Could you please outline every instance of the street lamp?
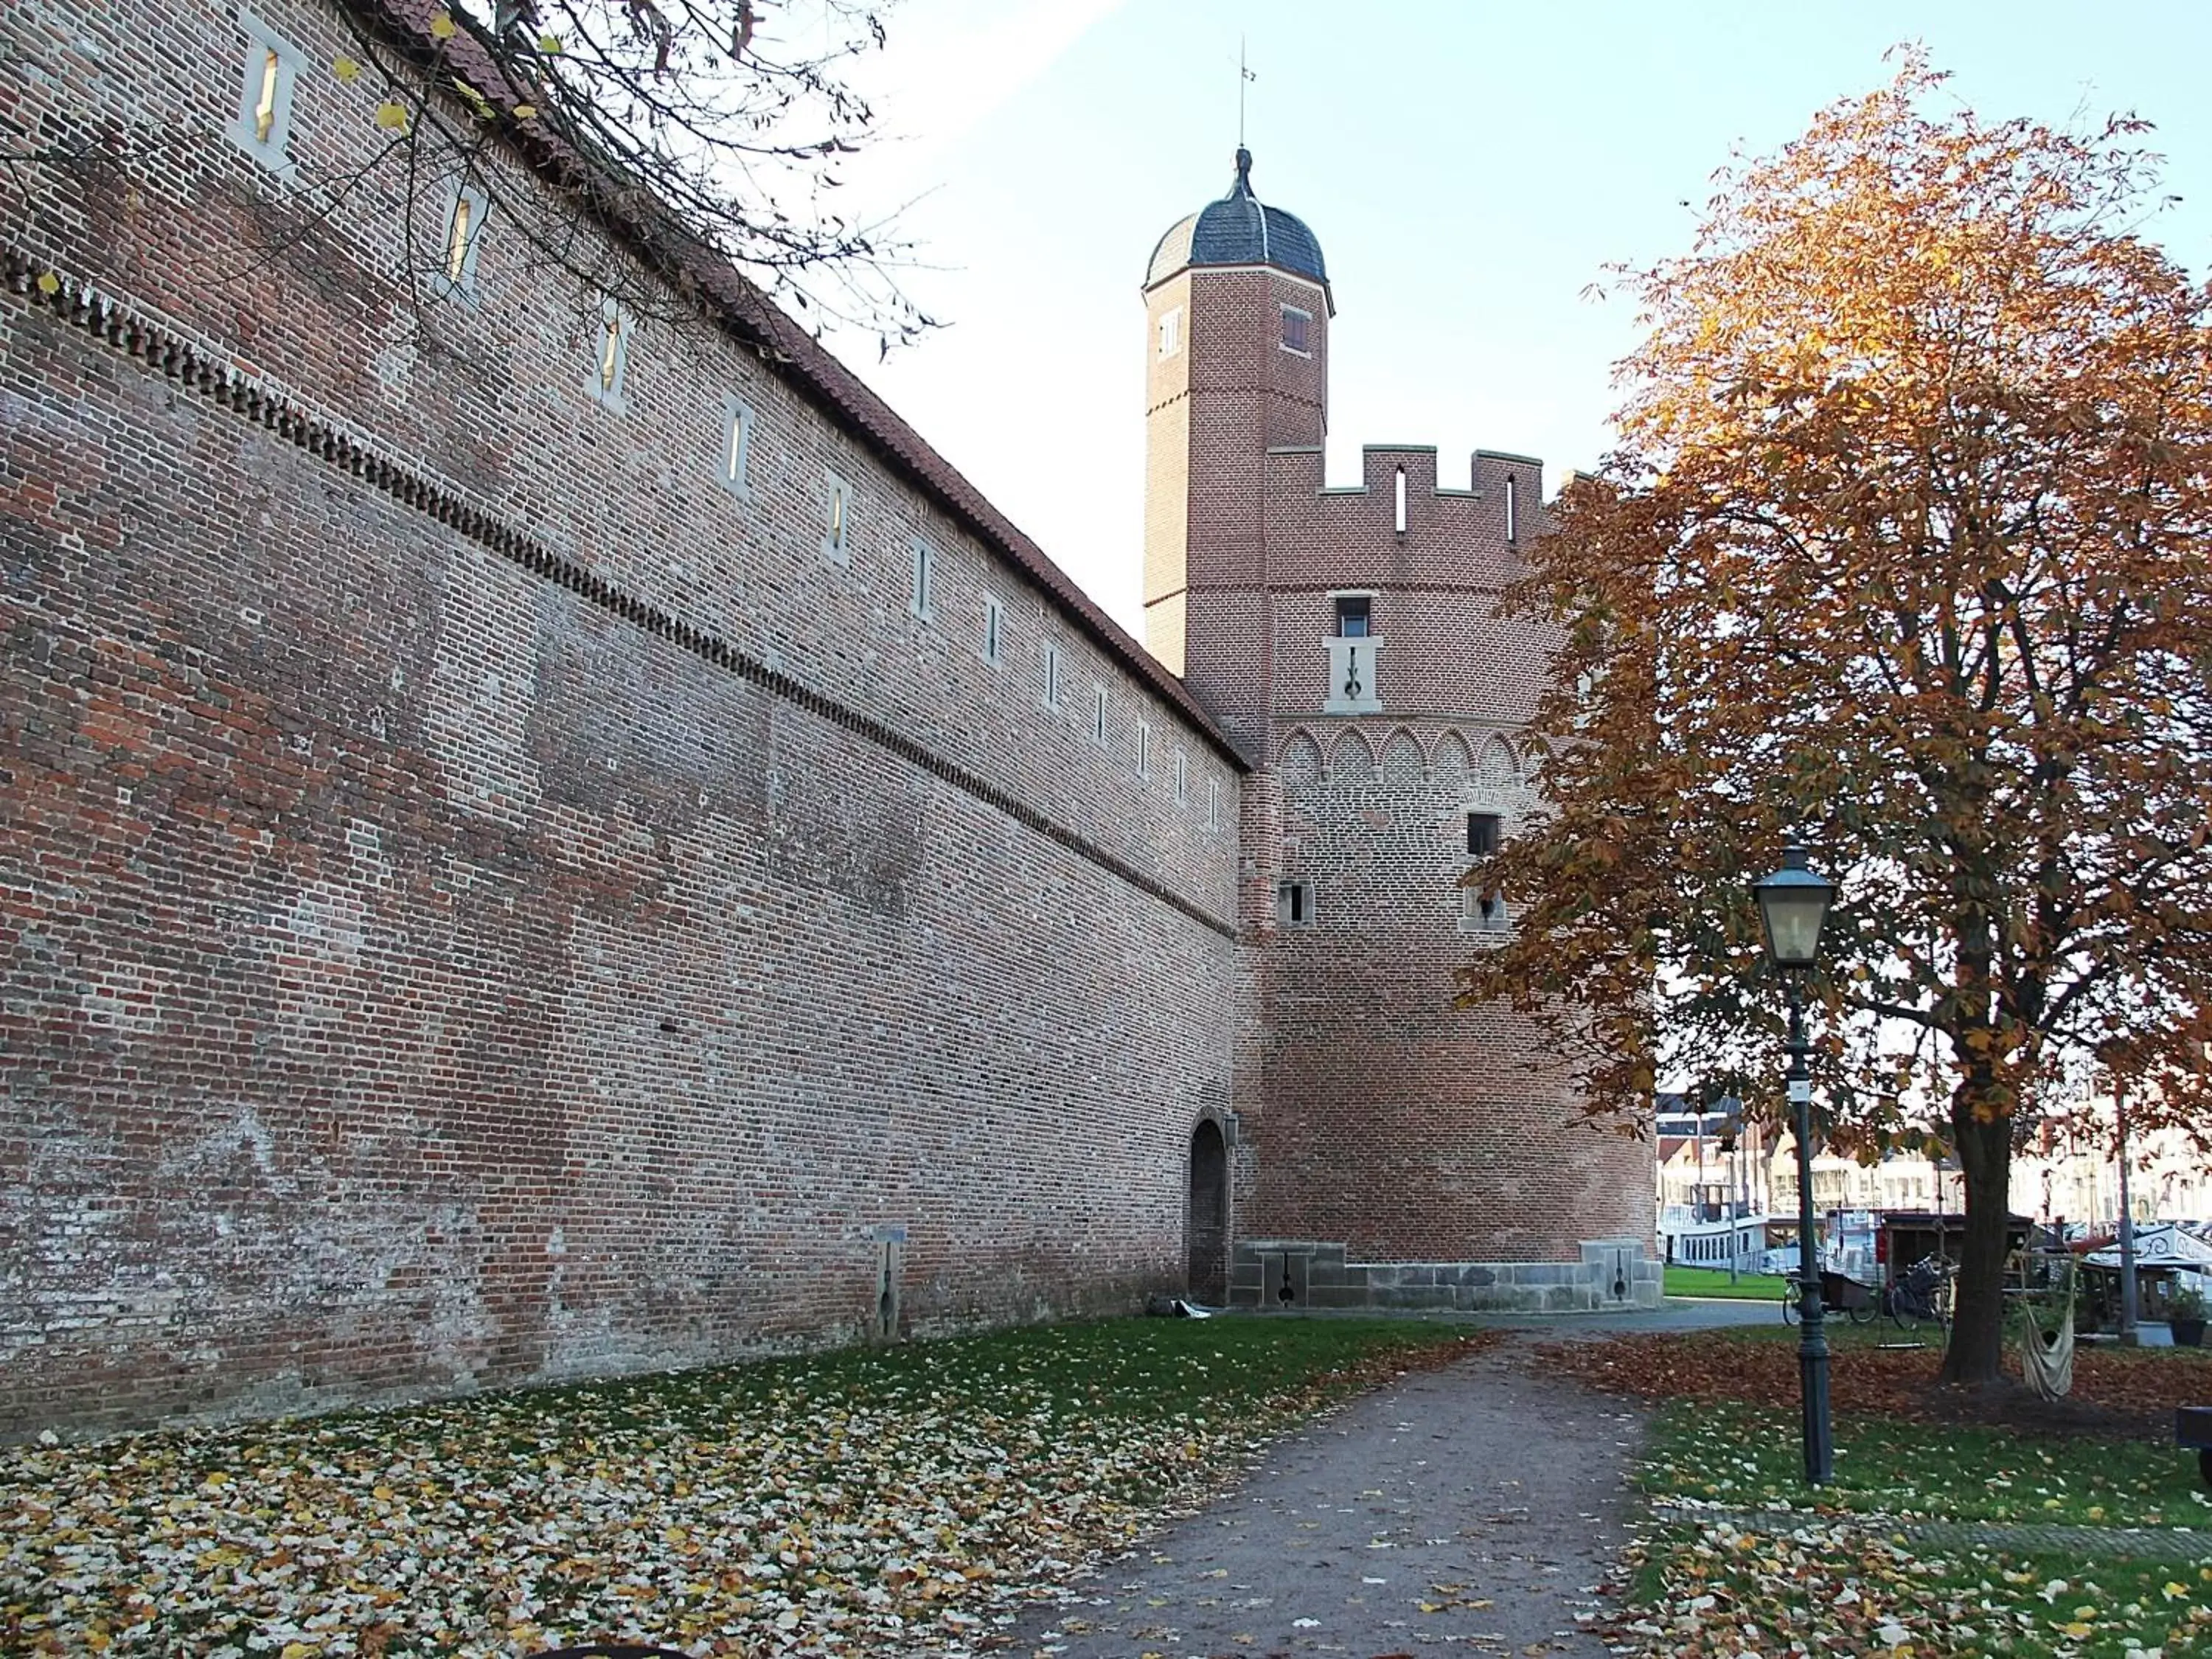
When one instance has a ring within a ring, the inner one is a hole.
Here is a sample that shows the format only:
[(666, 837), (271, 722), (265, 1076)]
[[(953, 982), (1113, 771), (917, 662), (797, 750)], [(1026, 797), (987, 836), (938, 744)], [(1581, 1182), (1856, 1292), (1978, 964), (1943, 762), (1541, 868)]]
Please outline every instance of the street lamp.
[(1829, 1413), (1828, 1360), (1814, 1235), (1815, 1213), (1813, 1193), (1811, 1094), (1802, 1015), (1802, 980), (1815, 961), (1820, 928), (1835, 890), (1832, 884), (1808, 870), (1803, 849), (1793, 843), (1785, 849), (1783, 867), (1754, 884), (1769, 960), (1784, 974), (1789, 1015), (1787, 1091), (1795, 1113), (1800, 1216), (1801, 1384), (1803, 1446), (1808, 1481), (1818, 1487), (1832, 1480), (1833, 1452)]

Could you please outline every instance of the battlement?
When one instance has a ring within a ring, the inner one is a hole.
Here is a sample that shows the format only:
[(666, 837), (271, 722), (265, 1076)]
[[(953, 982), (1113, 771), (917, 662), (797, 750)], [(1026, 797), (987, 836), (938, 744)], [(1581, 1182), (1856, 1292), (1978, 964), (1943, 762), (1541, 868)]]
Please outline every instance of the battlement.
[(1267, 449), (1266, 498), (1269, 527), (1266, 580), (1268, 586), (1375, 587), (1496, 586), (1509, 579), (1518, 566), (1521, 545), (1543, 532), (1542, 462), (1534, 457), (1480, 449), (1471, 455), (1465, 485), (1441, 481), (1437, 446), (1382, 442), (1362, 447), (1360, 482), (1343, 486), (1326, 483), (1323, 453), (1318, 446), (1279, 446)]

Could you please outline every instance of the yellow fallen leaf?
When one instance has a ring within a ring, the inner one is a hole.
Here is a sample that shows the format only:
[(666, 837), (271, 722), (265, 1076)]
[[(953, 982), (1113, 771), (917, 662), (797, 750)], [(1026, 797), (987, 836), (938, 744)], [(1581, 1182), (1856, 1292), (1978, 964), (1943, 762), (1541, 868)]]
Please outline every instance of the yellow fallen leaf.
[(346, 55), (340, 55), (333, 60), (332, 67), (333, 72), (341, 82), (349, 84), (357, 80), (361, 72), (361, 67), (357, 61)]
[(428, 27), (433, 38), (441, 40), (451, 39), (457, 33), (457, 27), (449, 13), (441, 10), (431, 16)]
[(395, 100), (387, 100), (379, 106), (374, 117), (376, 126), (386, 130), (395, 131), (404, 129), (408, 123), (406, 109)]

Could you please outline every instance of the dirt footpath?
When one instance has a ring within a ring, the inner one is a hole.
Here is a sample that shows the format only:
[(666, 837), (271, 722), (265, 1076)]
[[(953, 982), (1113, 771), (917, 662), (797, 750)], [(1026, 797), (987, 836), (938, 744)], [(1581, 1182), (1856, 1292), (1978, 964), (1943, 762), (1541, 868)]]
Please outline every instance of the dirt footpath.
[(1243, 1486), (1072, 1590), (1060, 1606), (1033, 1608), (1013, 1633), (1012, 1651), (1086, 1659), (1142, 1659), (1142, 1656), (1405, 1656), (1431, 1651), (1603, 1656), (1606, 1648), (1575, 1615), (1595, 1610), (1594, 1593), (1624, 1541), (1625, 1474), (1641, 1434), (1642, 1417), (1624, 1402), (1534, 1374), (1524, 1338), (1441, 1371), (1411, 1376), (1279, 1442)]

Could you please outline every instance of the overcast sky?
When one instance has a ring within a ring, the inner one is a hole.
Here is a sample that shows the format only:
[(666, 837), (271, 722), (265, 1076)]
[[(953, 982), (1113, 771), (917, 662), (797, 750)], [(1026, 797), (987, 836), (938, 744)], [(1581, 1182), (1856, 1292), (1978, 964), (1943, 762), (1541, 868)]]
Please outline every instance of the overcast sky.
[(1887, 79), (1887, 48), (1918, 39), (1978, 112), (2063, 120), (2130, 108), (2153, 120), (2182, 205), (2155, 222), (2154, 233), (2200, 276), (2212, 260), (2212, 0), (2154, 5), (2004, 3), (1676, 4), (1589, 0), (1571, 8), (1457, 0), (904, 0), (890, 13), (890, 46), (866, 72), (888, 131), (902, 136), (856, 164), (849, 192), (870, 208), (921, 198), (901, 222), (928, 261), (905, 285), (946, 327), (878, 366), (873, 338), (845, 345), (854, 367), (1127, 627), (1139, 634), (1144, 265), (1162, 231), (1228, 187), (1236, 140), (1238, 37), (1254, 65), (1247, 126), (1258, 193), (1305, 219), (1322, 243), (1339, 312), (1332, 338), (1331, 477), (1355, 480), (1361, 443), (1435, 443), (1448, 479), (1477, 446), (1541, 455), (1550, 478), (1594, 462), (1607, 445), (1610, 366), (1633, 340), (1628, 304), (1588, 295), (1609, 264), (1684, 251), (1715, 171), (1739, 144), (1763, 153), (1800, 132), (1818, 106)]

